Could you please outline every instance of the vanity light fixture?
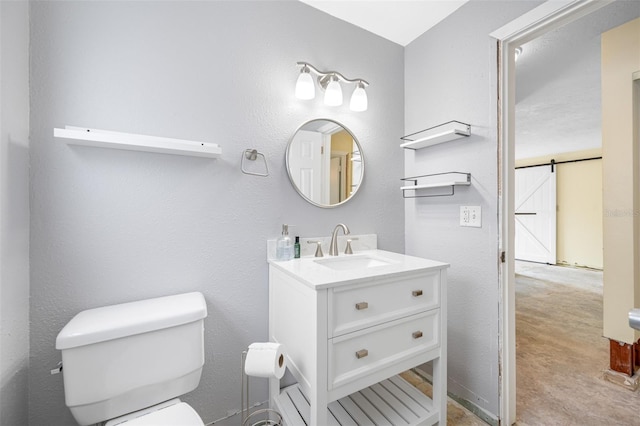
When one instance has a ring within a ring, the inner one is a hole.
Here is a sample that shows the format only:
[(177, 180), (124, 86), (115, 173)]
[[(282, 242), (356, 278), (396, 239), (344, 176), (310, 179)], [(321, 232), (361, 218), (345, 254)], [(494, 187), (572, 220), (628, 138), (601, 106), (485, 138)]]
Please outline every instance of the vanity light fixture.
[(360, 81), (356, 84), (356, 88), (353, 93), (350, 102), (350, 109), (354, 111), (366, 111), (368, 106), (368, 101), (366, 93), (364, 84)]
[(308, 100), (315, 98), (315, 86), (308, 66), (302, 66), (301, 72), (296, 83), (295, 94), (298, 99)]
[(330, 75), (327, 81), (326, 88), (324, 85), (325, 90), (324, 101), (325, 105), (332, 106), (338, 106), (342, 105), (343, 101), (342, 89), (338, 81), (338, 78), (334, 75)]
[(341, 74), (335, 71), (322, 72), (310, 64), (305, 62), (296, 62), (301, 68), (300, 74), (297, 79), (295, 93), (297, 98), (306, 100), (315, 98), (315, 86), (310, 72), (316, 73), (319, 86), (325, 91), (324, 98), (325, 105), (332, 106), (337, 106), (342, 105), (343, 101), (342, 89), (340, 82), (356, 84), (356, 86), (350, 101), (350, 109), (354, 111), (366, 111), (368, 106), (368, 101), (365, 89), (370, 83), (362, 79), (348, 79)]

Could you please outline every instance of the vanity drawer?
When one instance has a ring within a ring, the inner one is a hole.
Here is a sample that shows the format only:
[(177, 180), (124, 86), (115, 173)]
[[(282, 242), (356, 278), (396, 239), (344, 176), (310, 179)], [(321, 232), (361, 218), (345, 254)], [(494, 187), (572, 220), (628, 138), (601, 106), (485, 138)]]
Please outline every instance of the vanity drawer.
[(440, 295), (440, 271), (435, 271), (402, 278), (390, 279), (365, 286), (337, 287), (331, 289), (329, 293), (328, 310), (328, 329), (329, 337), (339, 336), (365, 328), (439, 307)]
[(368, 375), (376, 371), (417, 355), (422, 352), (437, 348), (440, 343), (439, 327), (440, 317), (440, 310), (436, 309), (357, 332), (329, 340), (328, 353), (328, 385), (330, 390)]

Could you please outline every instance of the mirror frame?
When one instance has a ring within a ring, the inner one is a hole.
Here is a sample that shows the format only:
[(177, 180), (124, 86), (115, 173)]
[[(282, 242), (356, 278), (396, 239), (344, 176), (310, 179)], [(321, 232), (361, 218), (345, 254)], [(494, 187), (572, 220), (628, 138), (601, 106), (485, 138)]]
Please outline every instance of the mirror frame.
[[(303, 199), (313, 205), (323, 208), (334, 208), (343, 205), (352, 199), (359, 191), (364, 181), (365, 173), (365, 163), (363, 151), (360, 142), (352, 131), (343, 124), (335, 120), (327, 118), (314, 118), (303, 123), (295, 130), (288, 143), (285, 152), (285, 161), (287, 173), (290, 182), (292, 186)], [(357, 187), (348, 198), (338, 203), (330, 205), (322, 204), (315, 202), (304, 195), (295, 183), (292, 174), (291, 176), (289, 154), (291, 145), (296, 135), (302, 128), (308, 124), (317, 121), (327, 121), (335, 124), (349, 133), (359, 150), (362, 164), (361, 167), (361, 178)]]

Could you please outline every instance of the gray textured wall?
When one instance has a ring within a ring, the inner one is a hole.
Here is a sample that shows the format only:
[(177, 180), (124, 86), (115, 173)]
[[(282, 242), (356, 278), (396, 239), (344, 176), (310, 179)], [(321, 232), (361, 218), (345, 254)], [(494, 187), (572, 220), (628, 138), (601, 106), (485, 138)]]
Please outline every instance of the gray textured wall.
[[(206, 321), (206, 365), (200, 387), (186, 398), (208, 423), (240, 408), (240, 353), (249, 343), (267, 338), (267, 288), (266, 239), (277, 237), (282, 223), (295, 224), (294, 235), (328, 235), (338, 221), (347, 223), (353, 233), (378, 233), (380, 248), (402, 252), (404, 248), (403, 202), (398, 189), (404, 155), (396, 143), (403, 130), (403, 48), (297, 2), (36, 2), (32, 4), (31, 27), (31, 306), (30, 425), (61, 425), (74, 423), (63, 400), (62, 377), (48, 374), (61, 357), (54, 347), (56, 334), (78, 311), (104, 305), (195, 290), (205, 294), (210, 314)], [(304, 202), (291, 186), (284, 168), (284, 151), (289, 138), (300, 123), (319, 116), (340, 120), (359, 137), (367, 163), (364, 185), (352, 202), (334, 209), (321, 209)], [(220, 143), (224, 155), (217, 160), (71, 146), (52, 136), (53, 128), (67, 124)], [(297, 101), (293, 95), (299, 60), (369, 80), (369, 111), (351, 114), (347, 104), (339, 108), (325, 108), (319, 99), (309, 102)], [(240, 173), (240, 156), (245, 148), (257, 148), (268, 157), (271, 175), (266, 179)], [(266, 384), (254, 379), (253, 400), (267, 399)]]
[(23, 425), (27, 423), (27, 381), (29, 354), (29, 115), (28, 58), (29, 34), (28, 1), (1, 1), (0, 6), (0, 378), (0, 425)]
[[(537, 5), (540, 1), (478, 1), (472, 0), (408, 46), (405, 55), (405, 131), (410, 133), (451, 120), (457, 120), (472, 124), (472, 136), (405, 154), (405, 174), (409, 176), (450, 171), (471, 172), (472, 186), (456, 190), (455, 196), (407, 200), (405, 204), (406, 253), (450, 263), (448, 289), (449, 391), (485, 410), (492, 417), (497, 417), (499, 407), (498, 382), (499, 370), (498, 321), (500, 293), (498, 282), (498, 217), (497, 108), (497, 62), (496, 43), (488, 34)], [(459, 206), (476, 205), (482, 207), (482, 228), (459, 227)]]

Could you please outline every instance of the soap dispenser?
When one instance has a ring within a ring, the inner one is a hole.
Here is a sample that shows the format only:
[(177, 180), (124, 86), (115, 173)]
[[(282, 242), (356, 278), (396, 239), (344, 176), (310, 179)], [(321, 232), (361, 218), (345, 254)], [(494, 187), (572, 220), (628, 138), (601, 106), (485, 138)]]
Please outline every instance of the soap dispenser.
[(276, 260), (287, 261), (285, 260), (290, 260), (293, 258), (294, 254), (293, 242), (292, 241), (288, 234), (288, 225), (283, 223), (282, 228), (282, 235), (277, 239), (276, 244)]

